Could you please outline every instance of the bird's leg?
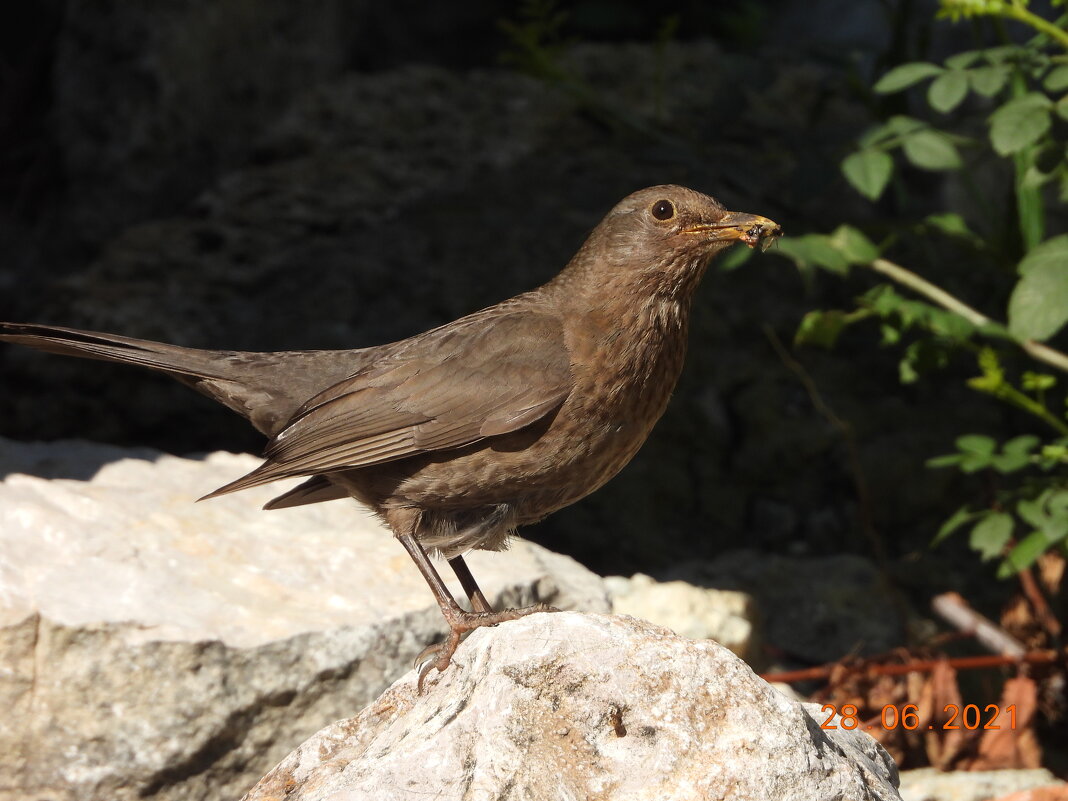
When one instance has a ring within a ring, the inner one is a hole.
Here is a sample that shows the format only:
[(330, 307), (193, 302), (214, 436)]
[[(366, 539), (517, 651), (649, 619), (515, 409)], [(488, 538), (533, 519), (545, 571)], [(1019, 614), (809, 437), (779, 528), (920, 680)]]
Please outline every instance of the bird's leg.
[(461, 555), (448, 559), (450, 565), (471, 603), (473, 611), (483, 613), (493, 613), (493, 608), (480, 589)]
[[(508, 609), (500, 612), (486, 611), (466, 612), (456, 603), (421, 545), (412, 533), (395, 535), (408, 552), (428, 584), (450, 629), (450, 633), (445, 642), (428, 648), (420, 656), (420, 660), (435, 653), (437, 655), (421, 669), (417, 685), (417, 692), (422, 692), (423, 681), (430, 669), (435, 668), (441, 673), (448, 667), (463, 635), (477, 628), (494, 625), (538, 612), (556, 610), (543, 603), (521, 609)], [(461, 569), (470, 577), (465, 564)]]

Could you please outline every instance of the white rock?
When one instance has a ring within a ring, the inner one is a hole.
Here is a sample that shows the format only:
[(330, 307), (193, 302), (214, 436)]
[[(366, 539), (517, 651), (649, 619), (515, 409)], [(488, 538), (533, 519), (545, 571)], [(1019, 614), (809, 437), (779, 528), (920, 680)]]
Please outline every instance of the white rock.
[(629, 578), (615, 576), (607, 577), (605, 581), (614, 613), (631, 615), (668, 628), (682, 636), (695, 639), (714, 639), (750, 663), (758, 656), (755, 632), (756, 609), (752, 597), (742, 592), (700, 587), (681, 580), (660, 582), (647, 575), (639, 573)]
[[(135, 459), (120, 449), (83, 443), (24, 444), (0, 441), (0, 584), (0, 801), (32, 799), (236, 798), (274, 763), (315, 730), (366, 705), (411, 666), (414, 656), (445, 629), (425, 582), (391, 535), (353, 502), (342, 501), (263, 513), (259, 507), (280, 488), (267, 487), (197, 504), (194, 499), (251, 469), (259, 460), (220, 452), (197, 461), (141, 450)], [(571, 560), (520, 540), (507, 553), (473, 553), (468, 563), (492, 601), (526, 604), (536, 596), (562, 607), (606, 611), (608, 605), (600, 579)], [(37, 471), (49, 475), (92, 476), (92, 480), (46, 479), (24, 474)]]
[(901, 772), (900, 794), (905, 801), (988, 801), (1019, 791), (1064, 784), (1046, 769), (1038, 769), (943, 772), (931, 767)]
[(411, 673), (360, 714), (324, 729), (293, 752), (246, 796), (247, 801), (348, 801), (395, 798), (564, 800), (689, 799), (776, 800), (897, 799), (895, 766), (882, 748), (862, 731), (823, 731), (807, 709), (774, 691), (728, 650), (710, 641), (692, 641), (631, 618), (562, 613), (533, 616), (474, 633), (460, 648), (451, 667), (419, 696)]

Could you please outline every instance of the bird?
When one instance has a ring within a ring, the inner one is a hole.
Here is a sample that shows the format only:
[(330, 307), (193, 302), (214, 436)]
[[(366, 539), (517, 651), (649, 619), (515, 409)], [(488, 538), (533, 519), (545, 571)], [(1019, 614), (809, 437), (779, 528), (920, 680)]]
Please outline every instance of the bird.
[[(266, 503), (269, 510), (352, 497), (375, 512), (409, 554), (431, 590), (449, 628), (447, 639), (424, 652), (419, 688), (429, 670), (446, 671), (465, 633), (552, 608), (544, 604), (494, 611), (463, 559), (471, 549), (502, 550), (518, 527), (535, 523), (597, 490), (629, 463), (665, 410), (683, 366), (693, 294), (713, 256), (738, 242), (764, 249), (782, 233), (779, 224), (759, 215), (729, 211), (713, 197), (681, 186), (660, 185), (633, 192), (609, 211), (560, 273), (540, 287), (409, 338), (387, 344), (356, 349), (253, 352), (196, 349), (116, 335), (42, 324), (0, 322), (0, 340), (59, 354), (137, 365), (160, 371), (239, 413), (269, 439), (259, 467), (204, 496), (202, 500), (288, 478), (303, 477), (304, 482)], [(431, 557), (443, 557), (458, 578), (472, 609), (462, 609), (445, 585)]]

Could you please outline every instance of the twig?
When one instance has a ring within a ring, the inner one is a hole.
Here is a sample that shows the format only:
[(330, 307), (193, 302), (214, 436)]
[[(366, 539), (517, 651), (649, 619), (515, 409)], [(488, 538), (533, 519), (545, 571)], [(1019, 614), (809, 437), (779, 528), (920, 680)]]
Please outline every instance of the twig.
[(1029, 602), (1038, 621), (1052, 638), (1058, 638), (1062, 630), (1062, 625), (1051, 609), (1036, 580), (1030, 568), (1026, 568), (1018, 574), (1022, 591)]
[(1026, 653), (1026, 647), (998, 625), (970, 607), (963, 597), (955, 592), (945, 592), (935, 597), (931, 603), (932, 609), (944, 619), (963, 632), (973, 635), (977, 641), (993, 652), (1009, 658), (1018, 659)]
[[(897, 264), (885, 259), (879, 258), (870, 263), (870, 267), (931, 300), (946, 309), (959, 315), (977, 327), (998, 323), (915, 273)], [(1043, 344), (1030, 339), (1014, 340), (1032, 358), (1068, 373), (1068, 355)]]
[(1018, 658), (998, 655), (918, 660), (900, 664), (880, 664), (864, 661), (851, 664), (835, 663), (801, 670), (758, 674), (767, 682), (788, 683), (829, 678), (836, 669), (844, 669), (850, 672), (879, 676), (891, 676), (917, 672), (932, 672), (939, 664), (946, 664), (956, 670), (961, 670), (1008, 666), (1024, 664), (1050, 664), (1068, 661), (1068, 655), (1054, 651), (1033, 651), (1022, 655)]

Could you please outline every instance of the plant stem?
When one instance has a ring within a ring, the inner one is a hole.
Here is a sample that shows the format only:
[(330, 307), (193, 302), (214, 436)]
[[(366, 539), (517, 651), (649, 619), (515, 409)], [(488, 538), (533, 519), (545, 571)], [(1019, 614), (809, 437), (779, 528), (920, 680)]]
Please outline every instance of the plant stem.
[[(977, 327), (998, 323), (927, 280), (907, 269), (886, 259), (879, 258), (869, 264), (872, 269), (891, 278), (898, 283), (924, 296), (946, 309), (959, 315)], [(1068, 373), (1068, 355), (1036, 341), (1028, 339), (1016, 341), (1019, 346), (1034, 359)]]
[(1037, 31), (1046, 35), (1064, 48), (1068, 50), (1068, 33), (1053, 23), (1015, 3), (1000, 12), (1005, 16), (1027, 24)]
[(944, 290), (911, 271), (886, 259), (880, 258), (871, 262), (870, 267), (933, 301), (944, 308), (961, 316), (978, 328), (995, 321), (967, 305)]
[[(1018, 222), (1024, 253), (1028, 252), (1044, 239), (1045, 218), (1041, 193), (1039, 187), (1027, 187), (1025, 183), (1026, 174), (1034, 162), (1035, 145), (1031, 145), (1013, 154), (1013, 161), (1015, 173), (1015, 188)], [(1029, 91), (1022, 71), (1017, 67), (1012, 76), (1012, 93), (1015, 98), (1023, 97)]]

